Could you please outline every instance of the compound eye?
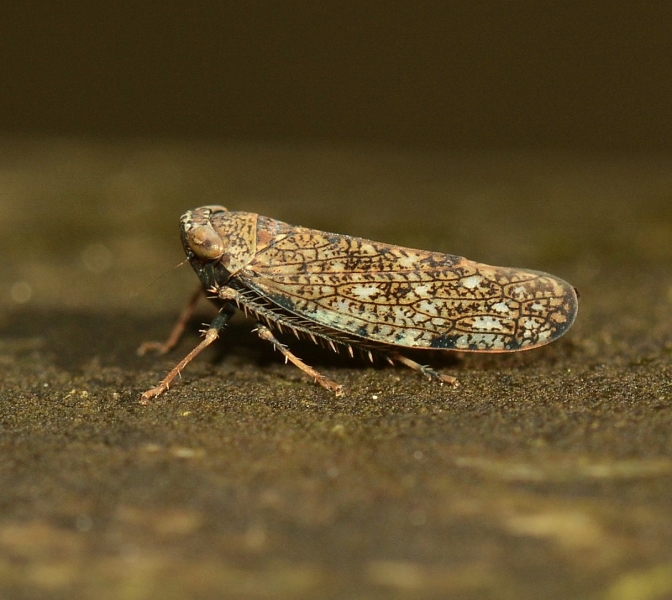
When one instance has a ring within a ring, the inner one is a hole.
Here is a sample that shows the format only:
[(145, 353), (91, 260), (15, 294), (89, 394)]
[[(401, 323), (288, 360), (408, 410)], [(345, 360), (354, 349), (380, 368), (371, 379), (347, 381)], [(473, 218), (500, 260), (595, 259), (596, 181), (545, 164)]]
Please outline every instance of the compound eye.
[(220, 258), (224, 251), (224, 245), (222, 239), (212, 227), (203, 225), (195, 227), (187, 233), (187, 242), (189, 247), (195, 254), (198, 258), (209, 260), (215, 260)]

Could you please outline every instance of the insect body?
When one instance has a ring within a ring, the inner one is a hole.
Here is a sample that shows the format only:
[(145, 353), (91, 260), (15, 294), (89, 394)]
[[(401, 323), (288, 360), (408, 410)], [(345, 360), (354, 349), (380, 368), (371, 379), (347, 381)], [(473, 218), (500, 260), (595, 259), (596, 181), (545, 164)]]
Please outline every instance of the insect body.
[[(193, 358), (215, 340), (237, 307), (258, 321), (257, 335), (273, 344), (290, 361), (327, 389), (340, 393), (341, 387), (304, 363), (275, 338), (270, 328), (302, 335), (336, 349), (336, 345), (344, 345), (352, 355), (354, 347), (375, 352), (440, 380), (453, 383), (456, 379), (438, 373), (400, 354), (401, 349), (438, 349), (483, 352), (509, 352), (534, 348), (549, 343), (564, 334), (574, 321), (578, 306), (576, 290), (563, 280), (542, 272), (484, 265), (457, 256), (412, 249), (295, 226), (253, 213), (229, 211), (221, 206), (208, 206), (184, 213), (181, 219), (181, 236), (185, 252), (203, 287), (221, 309), (200, 343), (158, 385), (142, 394), (143, 403), (168, 389), (172, 381)], [(167, 343), (143, 346), (166, 351), (175, 345), (199, 296), (195, 296)]]

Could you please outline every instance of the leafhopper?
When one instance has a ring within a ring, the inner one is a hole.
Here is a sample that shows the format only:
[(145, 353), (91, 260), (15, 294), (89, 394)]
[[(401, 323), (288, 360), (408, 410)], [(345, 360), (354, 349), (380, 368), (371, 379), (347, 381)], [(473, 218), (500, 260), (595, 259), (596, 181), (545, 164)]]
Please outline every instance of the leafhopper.
[(568, 282), (540, 271), (485, 265), (457, 256), (409, 248), (297, 226), (250, 212), (229, 211), (222, 206), (207, 206), (186, 212), (181, 218), (181, 238), (188, 260), (202, 283), (165, 344), (146, 343), (140, 351), (154, 349), (165, 353), (176, 344), (200, 295), (205, 292), (220, 309), (201, 341), (157, 386), (141, 394), (143, 403), (167, 390), (172, 382), (194, 357), (216, 340), (237, 308), (257, 321), (256, 334), (273, 344), (285, 357), (324, 388), (341, 395), (342, 387), (305, 363), (276, 338), (274, 331), (292, 333), (332, 348), (344, 347), (352, 356), (354, 348), (382, 356), (390, 362), (405, 365), (441, 382), (456, 383), (455, 378), (438, 372), (403, 355), (405, 349), (454, 350), (472, 352), (513, 352), (535, 348), (552, 342), (564, 334), (574, 322), (578, 307), (577, 291)]

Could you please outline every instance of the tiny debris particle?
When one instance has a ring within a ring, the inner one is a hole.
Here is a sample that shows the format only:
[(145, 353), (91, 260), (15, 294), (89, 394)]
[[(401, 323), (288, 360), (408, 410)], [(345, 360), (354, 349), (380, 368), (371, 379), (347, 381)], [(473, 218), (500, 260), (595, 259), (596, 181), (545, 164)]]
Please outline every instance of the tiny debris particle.
[(344, 425), (340, 424), (337, 424), (332, 427), (331, 432), (333, 434), (339, 437), (344, 437), (346, 432)]
[[(402, 247), (293, 225), (254, 213), (230, 211), (220, 206), (207, 206), (186, 212), (181, 218), (181, 234), (184, 251), (202, 286), (192, 298), (166, 342), (142, 345), (165, 353), (176, 345), (201, 295), (205, 292), (220, 310), (204, 334), (204, 339), (155, 387), (142, 393), (141, 404), (164, 392), (195, 357), (216, 340), (237, 308), (258, 322), (254, 331), (283, 355), (285, 359), (328, 390), (342, 396), (342, 387), (299, 359), (272, 331), (295, 334), (336, 351), (342, 346), (352, 356), (356, 347), (372, 360), (375, 354), (394, 364), (402, 364), (442, 383), (458, 384), (455, 378), (438, 372), (403, 355), (403, 350), (451, 350), (473, 352), (514, 352), (539, 347), (560, 338), (574, 322), (578, 308), (577, 290), (561, 279), (543, 272), (481, 264), (459, 256)], [(99, 258), (105, 254), (101, 245), (90, 252)], [(105, 260), (95, 263), (99, 269)]]
[(149, 442), (151, 443), (142, 444), (141, 450), (147, 453), (151, 453), (152, 454), (157, 453), (163, 450), (162, 446), (158, 444)]
[(204, 454), (203, 450), (183, 447), (176, 447), (171, 450), (172, 455), (178, 458), (188, 459), (200, 457)]

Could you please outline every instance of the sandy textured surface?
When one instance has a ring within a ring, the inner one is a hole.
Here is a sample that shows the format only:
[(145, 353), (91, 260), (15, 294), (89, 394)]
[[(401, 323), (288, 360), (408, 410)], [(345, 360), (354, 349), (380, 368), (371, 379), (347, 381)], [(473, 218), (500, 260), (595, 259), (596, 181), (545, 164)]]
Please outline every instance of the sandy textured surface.
[[(546, 156), (458, 156), (357, 148), (4, 141), (0, 146), (0, 320), (0, 598), (172, 599), (177, 598), (582, 598), (652, 600), (672, 597), (672, 161), (655, 157), (636, 160)], [(291, 344), (295, 352), (348, 389), (341, 399), (318, 388), (250, 333), (251, 322), (237, 319), (223, 340), (198, 358), (171, 391), (142, 408), (136, 400), (198, 341), (199, 324), (214, 314), (205, 303), (179, 346), (170, 356), (135, 356), (140, 342), (164, 337), (197, 283), (190, 268), (170, 269), (183, 259), (176, 227), (183, 210), (213, 203), (264, 214), (298, 224), (466, 256), (477, 261), (545, 270), (571, 281), (582, 293), (578, 322), (564, 338), (544, 349), (504, 356), (434, 354), (427, 360), (462, 383), (457, 390), (429, 382), (411, 371), (334, 356), (305, 343)]]

